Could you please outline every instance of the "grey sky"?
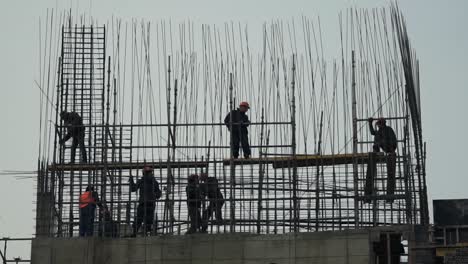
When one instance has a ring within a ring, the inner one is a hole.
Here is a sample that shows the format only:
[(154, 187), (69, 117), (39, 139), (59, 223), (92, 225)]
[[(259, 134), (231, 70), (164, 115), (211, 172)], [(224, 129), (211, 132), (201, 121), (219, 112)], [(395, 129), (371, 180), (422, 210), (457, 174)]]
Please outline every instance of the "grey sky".
[[(212, 23), (219, 24), (230, 20), (248, 22), (250, 27), (258, 26), (263, 22), (273, 18), (286, 19), (303, 15), (313, 17), (319, 14), (324, 22), (333, 21), (337, 23), (339, 11), (353, 6), (370, 8), (387, 6), (390, 1), (368, 0), (355, 1), (335, 0), (282, 0), (235, 0), (227, 1), (215, 0), (183, 1), (179, 0), (165, 1), (137, 1), (111, 0), (91, 1), (57, 1), (49, 0), (11, 1), (1, 0), (0, 5), (0, 30), (2, 37), (0, 44), (0, 76), (1, 82), (0, 107), (0, 170), (35, 170), (37, 162), (39, 92), (33, 81), (38, 78), (38, 19), (45, 16), (46, 8), (73, 9), (73, 13), (89, 12), (103, 22), (114, 16), (130, 19), (134, 17), (152, 20), (168, 18), (178, 21), (190, 19), (196, 23)], [(468, 182), (464, 166), (468, 142), (463, 139), (468, 128), (466, 121), (468, 90), (465, 83), (468, 75), (468, 33), (465, 27), (468, 23), (468, 0), (435, 1), (418, 0), (414, 1), (401, 1), (399, 5), (406, 17), (410, 38), (420, 60), (423, 126), (423, 135), (428, 144), (428, 161), (427, 174), (430, 198), (467, 198), (466, 186)], [(32, 235), (34, 227), (33, 197), (35, 193), (33, 180), (18, 180), (11, 176), (0, 176), (0, 236), (24, 237)], [(325, 35), (338, 31), (336, 25), (324, 25), (324, 31), (333, 29)]]

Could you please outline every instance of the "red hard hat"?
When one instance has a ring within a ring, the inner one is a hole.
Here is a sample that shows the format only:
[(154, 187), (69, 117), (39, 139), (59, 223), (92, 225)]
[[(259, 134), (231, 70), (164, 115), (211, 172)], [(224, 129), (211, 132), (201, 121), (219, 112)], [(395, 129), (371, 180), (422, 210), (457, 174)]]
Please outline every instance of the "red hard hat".
[(144, 165), (143, 172), (143, 173), (152, 172), (153, 172), (153, 168), (150, 166), (146, 165), (145, 167)]
[(202, 180), (206, 180), (208, 178), (208, 174), (206, 173), (200, 173), (200, 179)]
[(198, 175), (196, 174), (191, 174), (190, 176), (189, 174), (188, 180), (189, 182), (193, 182), (197, 180), (198, 179)]
[(249, 108), (250, 108), (249, 103), (245, 101), (241, 102), (239, 106), (243, 106)]

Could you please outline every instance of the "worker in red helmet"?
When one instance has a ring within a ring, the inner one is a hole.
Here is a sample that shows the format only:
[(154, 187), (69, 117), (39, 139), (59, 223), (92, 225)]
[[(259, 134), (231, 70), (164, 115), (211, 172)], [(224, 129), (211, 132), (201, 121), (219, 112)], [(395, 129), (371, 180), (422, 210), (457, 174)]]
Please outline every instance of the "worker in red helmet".
[(231, 136), (231, 152), (233, 158), (238, 158), (240, 145), (242, 145), (243, 153), (245, 158), (250, 158), (251, 152), (248, 136), (248, 129), (247, 129), (250, 124), (248, 117), (246, 114), (250, 107), (248, 103), (244, 101), (240, 103), (239, 108), (236, 109), (227, 114), (224, 120), (224, 123), (227, 127), (230, 132)]
[(198, 175), (193, 174), (188, 177), (188, 184), (186, 188), (187, 204), (188, 209), (188, 213), (190, 220), (190, 226), (186, 234), (191, 234), (195, 233), (199, 231), (202, 225), (201, 212), (200, 214), (201, 202), (202, 198), (200, 190), (199, 185)]
[(379, 152), (381, 148), (385, 153), (392, 153), (396, 151), (397, 147), (397, 138), (395, 133), (393, 129), (389, 126), (387, 126), (385, 118), (381, 118), (377, 119), (376, 125), (378, 129), (375, 131), (373, 124), (374, 119), (369, 117), (369, 124), (370, 134), (374, 135), (374, 139), (373, 152)]
[(159, 187), (159, 183), (154, 176), (154, 172), (152, 167), (148, 166), (144, 166), (143, 171), (143, 177), (135, 183), (132, 176), (130, 176), (130, 191), (135, 192), (139, 189), (139, 200), (137, 208), (137, 214), (135, 222), (133, 227), (134, 235), (136, 235), (143, 222), (145, 223), (143, 233), (146, 234), (151, 232), (154, 220), (155, 212), (156, 201), (162, 197), (162, 193)]

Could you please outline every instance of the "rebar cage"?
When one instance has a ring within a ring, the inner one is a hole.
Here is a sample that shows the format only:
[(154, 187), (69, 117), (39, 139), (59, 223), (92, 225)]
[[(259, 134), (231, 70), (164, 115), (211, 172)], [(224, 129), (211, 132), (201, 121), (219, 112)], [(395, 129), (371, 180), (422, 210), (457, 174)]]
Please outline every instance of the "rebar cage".
[[(428, 220), (425, 180), (425, 149), (422, 142), (417, 61), (408, 41), (404, 21), (397, 7), (372, 11), (351, 9), (339, 15), (340, 57), (330, 63), (325, 59), (320, 20), (303, 18), (286, 22), (276, 21), (262, 25), (261, 34), (252, 34), (246, 25), (227, 23), (222, 27), (185, 22), (175, 26), (170, 22), (126, 22), (116, 19), (102, 26), (65, 16), (57, 21), (48, 15), (41, 47), (55, 47), (43, 51), (41, 88), (41, 118), (37, 196), (37, 235), (68, 237), (77, 236), (79, 223), (78, 197), (88, 185), (94, 185), (111, 214), (112, 221), (119, 226), (118, 236), (128, 235), (135, 218), (138, 195), (129, 191), (129, 177), (139, 178), (144, 165), (153, 167), (164, 196), (156, 202), (154, 234), (183, 234), (189, 226), (185, 189), (188, 175), (204, 172), (217, 179), (226, 202), (222, 208), (224, 223), (210, 222), (208, 231), (212, 233), (245, 232), (262, 234), (350, 229), (383, 225), (426, 224)], [(372, 181), (372, 196), (364, 192), (373, 143), (367, 123), (367, 117), (385, 117), (398, 136), (394, 192), (388, 193), (387, 154), (379, 153), (374, 157), (377, 169)], [(251, 101), (249, 136), (253, 153), (251, 159), (232, 159), (229, 133), (223, 122), (224, 116), (242, 100)], [(67, 132), (58, 114), (62, 111), (77, 112), (83, 119), (88, 162), (70, 164), (70, 144), (60, 145), (59, 140)], [(102, 235), (103, 218), (96, 216), (96, 233)], [(47, 67), (57, 67), (57, 72), (45, 71)], [(56, 80), (54, 87), (48, 80)]]

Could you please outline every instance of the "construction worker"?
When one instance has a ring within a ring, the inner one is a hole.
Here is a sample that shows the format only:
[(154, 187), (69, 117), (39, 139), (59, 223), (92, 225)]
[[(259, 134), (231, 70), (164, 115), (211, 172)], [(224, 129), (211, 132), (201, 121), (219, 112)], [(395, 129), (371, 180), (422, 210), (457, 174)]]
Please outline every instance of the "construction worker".
[(234, 110), (227, 114), (224, 120), (224, 124), (226, 125), (230, 132), (231, 136), (231, 151), (234, 158), (239, 158), (239, 149), (241, 143), (245, 159), (246, 158), (250, 158), (251, 152), (249, 144), (248, 133), (248, 129), (247, 129), (250, 124), (248, 117), (246, 114), (250, 107), (248, 102), (241, 102), (238, 109)]
[(99, 199), (97, 192), (95, 192), (93, 186), (88, 186), (83, 194), (80, 195), (79, 200), (80, 215), (79, 219), (79, 235), (83, 237), (84, 236), (92, 236), (94, 231), (94, 224), (95, 212), (96, 204), (101, 209), (103, 209), (103, 206)]
[[(381, 148), (387, 155), (387, 192), (388, 198), (385, 200), (391, 204), (394, 200), (393, 196), (395, 188), (396, 159), (397, 139), (395, 132), (390, 126), (387, 126), (385, 118), (378, 118), (376, 124), (378, 128), (376, 132), (373, 125), (374, 118), (369, 118), (369, 125), (370, 133), (374, 135), (373, 154), (370, 156), (366, 178), (365, 191), (366, 196), (374, 194), (374, 179), (376, 176), (377, 169), (376, 164), (376, 153), (380, 152)], [(371, 202), (368, 198), (365, 202)]]
[(81, 154), (81, 161), (86, 164), (87, 160), (87, 155), (84, 143), (85, 137), (85, 130), (82, 119), (80, 115), (74, 112), (68, 112), (62, 111), (60, 114), (60, 118), (63, 120), (64, 124), (67, 129), (66, 135), (61, 139), (60, 138), (59, 144), (62, 145), (66, 142), (71, 138), (73, 138), (71, 149), (71, 153), (70, 162), (74, 164), (76, 152), (76, 149), (79, 145)]
[(192, 234), (198, 232), (202, 224), (201, 213), (200, 215), (201, 202), (202, 198), (199, 186), (198, 175), (193, 174), (188, 177), (188, 184), (186, 188), (187, 201), (188, 213), (190, 220), (190, 225), (189, 229), (186, 234)]
[(136, 235), (140, 228), (143, 222), (145, 223), (144, 230), (144, 234), (150, 233), (152, 230), (152, 226), (154, 221), (156, 200), (160, 199), (162, 195), (158, 182), (155, 178), (153, 168), (149, 166), (144, 166), (143, 171), (143, 177), (135, 183), (132, 176), (130, 176), (130, 191), (135, 192), (139, 189), (139, 200), (137, 208), (137, 214), (135, 222), (133, 228), (134, 235)]
[(202, 173), (200, 176), (200, 189), (203, 200), (207, 196), (209, 204), (206, 208), (203, 213), (202, 222), (202, 232), (206, 232), (208, 227), (208, 222), (214, 211), (216, 220), (215, 224), (220, 224), (223, 222), (222, 213), (222, 207), (225, 201), (218, 184), (218, 180), (214, 177), (208, 177), (208, 174)]
[(375, 131), (373, 124), (374, 119), (369, 117), (369, 125), (370, 133), (374, 135), (374, 139), (373, 152), (379, 152), (381, 148), (384, 152), (389, 153), (395, 152), (397, 148), (397, 140), (396, 135), (394, 131), (391, 127), (386, 125), (386, 120), (383, 118), (378, 118), (376, 124), (379, 130)]

